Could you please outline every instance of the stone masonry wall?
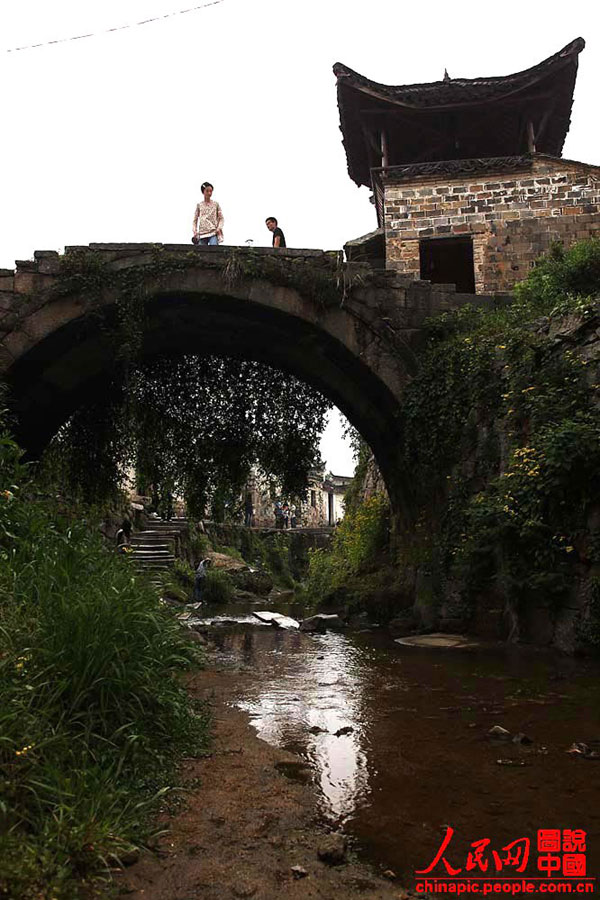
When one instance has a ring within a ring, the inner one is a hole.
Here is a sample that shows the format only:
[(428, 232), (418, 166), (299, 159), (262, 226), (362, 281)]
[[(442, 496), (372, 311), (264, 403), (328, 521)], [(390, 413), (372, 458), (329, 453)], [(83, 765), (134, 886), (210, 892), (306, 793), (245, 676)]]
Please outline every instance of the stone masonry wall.
[(556, 240), (568, 245), (577, 240), (600, 235), (600, 167), (540, 155), (535, 157), (521, 171), (497, 175), (425, 176), (410, 182), (394, 180), (393, 168), (384, 178), (386, 260), (388, 268), (420, 278), (419, 241), (428, 238), (472, 236), (476, 293), (508, 292), (515, 283), (526, 277), (535, 260)]

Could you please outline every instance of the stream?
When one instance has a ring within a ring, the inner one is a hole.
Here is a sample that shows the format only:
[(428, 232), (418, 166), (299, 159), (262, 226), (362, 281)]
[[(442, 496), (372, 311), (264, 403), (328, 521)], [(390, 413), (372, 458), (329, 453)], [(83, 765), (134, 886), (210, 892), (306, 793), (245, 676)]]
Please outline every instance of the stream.
[[(380, 628), (316, 634), (274, 628), (255, 619), (247, 601), (203, 612), (204, 623), (214, 615), (237, 623), (211, 626), (210, 635), (217, 652), (217, 664), (239, 670), (235, 703), (248, 713), (259, 738), (299, 756), (310, 767), (318, 790), (320, 814), (334, 829), (347, 833), (356, 852), (383, 870), (390, 869), (405, 879), (431, 864), (450, 825), (454, 832), (444, 856), (455, 868), (463, 867), (472, 843), (487, 838), (496, 850), (519, 838), (529, 837), (535, 849), (538, 829), (583, 829), (587, 834), (587, 875), (600, 874), (600, 759), (568, 752), (575, 741), (593, 745), (600, 737), (600, 664), (594, 660), (575, 659), (527, 647), (480, 645), (470, 649), (437, 649), (401, 646)], [(487, 733), (495, 724), (532, 741), (492, 740)], [(292, 603), (263, 603), (255, 608), (275, 610), (300, 618), (303, 611)]]

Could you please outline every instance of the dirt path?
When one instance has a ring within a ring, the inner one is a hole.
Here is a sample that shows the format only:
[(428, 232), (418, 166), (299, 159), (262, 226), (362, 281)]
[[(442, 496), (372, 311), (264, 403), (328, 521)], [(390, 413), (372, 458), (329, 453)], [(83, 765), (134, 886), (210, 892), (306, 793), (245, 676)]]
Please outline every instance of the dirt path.
[[(226, 900), (245, 897), (266, 900), (321, 898), (325, 900), (392, 900), (405, 900), (407, 893), (395, 880), (391, 882), (349, 856), (342, 865), (328, 865), (317, 857), (328, 834), (317, 818), (316, 790), (309, 780), (302, 784), (281, 773), (284, 768), (298, 769), (298, 758), (258, 740), (244, 713), (228, 704), (235, 692), (236, 679), (244, 677), (234, 671), (211, 669), (196, 674), (190, 682), (191, 690), (202, 698), (211, 698), (214, 711), (214, 745), (211, 757), (188, 762), (186, 776), (200, 782), (189, 795), (186, 810), (163, 821), (169, 832), (161, 839), (157, 854), (147, 854), (116, 878), (123, 894), (138, 900)], [(299, 878), (291, 869), (300, 865), (308, 874)]]

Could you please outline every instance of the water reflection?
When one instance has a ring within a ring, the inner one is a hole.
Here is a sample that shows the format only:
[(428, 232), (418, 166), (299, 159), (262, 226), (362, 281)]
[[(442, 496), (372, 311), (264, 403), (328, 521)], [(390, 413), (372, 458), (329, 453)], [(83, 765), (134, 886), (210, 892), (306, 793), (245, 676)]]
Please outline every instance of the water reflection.
[[(533, 841), (539, 828), (579, 827), (589, 832), (588, 866), (600, 871), (600, 764), (572, 758), (565, 752), (573, 741), (600, 738), (600, 668), (596, 662), (574, 660), (525, 649), (427, 650), (399, 647), (383, 634), (369, 633), (311, 635), (255, 624), (219, 628), (215, 638), (223, 660), (243, 665), (236, 702), (248, 712), (260, 738), (300, 755), (313, 768), (325, 816), (351, 833), (371, 858), (400, 873), (411, 873), (433, 859), (446, 823), (454, 826), (453, 851), (460, 857), (472, 841), (487, 836), (497, 847), (526, 833)], [(509, 743), (500, 749), (485, 738), (488, 729), (498, 723), (514, 734), (525, 731), (535, 742), (527, 748)], [(499, 767), (498, 758), (513, 757), (524, 765)]]
[[(218, 636), (218, 644), (227, 656), (238, 656), (257, 673), (245, 686), (238, 705), (249, 713), (253, 725), (262, 739), (297, 754), (312, 765), (322, 793), (323, 813), (332, 821), (342, 825), (369, 792), (367, 753), (368, 718), (361, 688), (361, 671), (364, 665), (361, 651), (340, 634), (312, 635), (274, 629), (253, 629), (244, 633), (227, 632)], [(339, 729), (351, 729), (348, 733), (336, 735)]]

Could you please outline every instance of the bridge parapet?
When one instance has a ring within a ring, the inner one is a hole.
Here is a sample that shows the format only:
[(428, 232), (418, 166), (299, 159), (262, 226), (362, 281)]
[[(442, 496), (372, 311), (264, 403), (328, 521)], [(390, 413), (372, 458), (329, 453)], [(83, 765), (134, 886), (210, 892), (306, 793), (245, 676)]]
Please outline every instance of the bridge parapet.
[(18, 318), (25, 298), (50, 291), (73, 270), (72, 263), (77, 259), (84, 267), (86, 260), (96, 260), (98, 264), (113, 272), (129, 268), (157, 267), (162, 262), (224, 270), (226, 279), (232, 283), (238, 277), (249, 276), (301, 288), (308, 285), (307, 273), (312, 273), (313, 287), (320, 281), (319, 299), (323, 306), (344, 306), (349, 314), (368, 318), (372, 328), (377, 320), (388, 334), (390, 326), (409, 331), (419, 330), (425, 318), (467, 304), (494, 306), (508, 301), (506, 295), (478, 295), (457, 293), (454, 284), (432, 284), (392, 270), (374, 270), (367, 264), (343, 261), (343, 252), (308, 249), (284, 249), (219, 246), (192, 247), (188, 244), (123, 243), (92, 243), (84, 246), (66, 246), (64, 256), (53, 250), (35, 250), (32, 260), (18, 260), (14, 270), (0, 268), (0, 322), (12, 313)]
[(77, 258), (83, 260), (85, 256), (94, 257), (103, 265), (112, 265), (114, 269), (155, 264), (161, 256), (223, 269), (234, 256), (245, 258), (269, 258), (294, 261), (309, 261), (315, 267), (326, 269), (336, 265), (342, 259), (341, 252), (306, 249), (284, 249), (219, 246), (207, 246), (191, 247), (187, 244), (125, 243), (92, 243), (88, 245), (76, 245), (66, 246), (64, 256), (53, 250), (35, 250), (33, 259), (16, 261), (14, 269), (0, 269), (0, 297), (6, 300), (6, 294), (26, 294), (48, 289), (65, 273), (67, 261)]

